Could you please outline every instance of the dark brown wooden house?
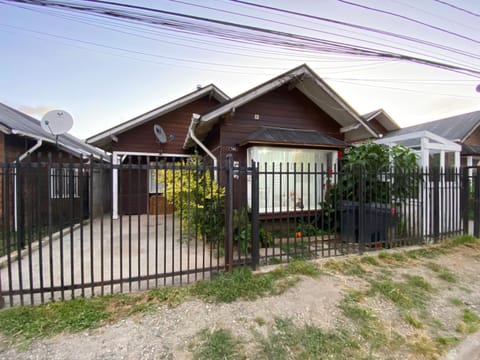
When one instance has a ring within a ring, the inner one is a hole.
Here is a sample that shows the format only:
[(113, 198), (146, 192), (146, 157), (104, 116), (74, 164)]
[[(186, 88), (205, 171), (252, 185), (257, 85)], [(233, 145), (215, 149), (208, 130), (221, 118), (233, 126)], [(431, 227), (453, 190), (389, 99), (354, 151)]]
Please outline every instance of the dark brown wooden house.
[(88, 144), (68, 134), (60, 135), (56, 137), (42, 129), (39, 121), (6, 105), (0, 103), (0, 160), (1, 164), (0, 185), (0, 220), (4, 227), (13, 223), (16, 229), (27, 221), (36, 225), (55, 222), (59, 219), (73, 218), (78, 220), (89, 215), (89, 211), (93, 209), (93, 204), (88, 203), (89, 196), (83, 196), (91, 191), (94, 198), (98, 198), (95, 193), (101, 193), (106, 189), (101, 189), (98, 185), (94, 188), (90, 189), (89, 177), (94, 175), (88, 172), (88, 161), (105, 161), (107, 157), (104, 151)]
[[(158, 167), (160, 162), (169, 162), (190, 156), (193, 152), (193, 148), (183, 148), (184, 140), (189, 128), (190, 121), (193, 113), (203, 113), (230, 99), (214, 85), (208, 85), (119, 125), (104, 131), (87, 139), (87, 142), (112, 153), (112, 158), (115, 165), (122, 164), (122, 169), (119, 175), (114, 171), (112, 184), (113, 206), (113, 213), (115, 218), (118, 214), (132, 214), (159, 211), (173, 211), (169, 206), (166, 210), (161, 204), (167, 204), (163, 199), (162, 190), (151, 181), (153, 169), (149, 170), (145, 169), (138, 170), (138, 165), (144, 165), (149, 164), (153, 167)], [(154, 131), (154, 126), (160, 126), (166, 136), (166, 142), (160, 142)]]
[[(282, 163), (284, 171), (288, 167), (305, 167), (316, 164), (319, 168), (330, 169), (336, 165), (339, 153), (347, 146), (348, 135), (353, 129), (366, 138), (377, 138), (380, 134), (326, 83), (306, 65), (301, 65), (205, 112), (194, 115), (184, 143), (184, 149), (189, 149), (201, 142), (209, 149), (212, 160), (222, 164), (227, 154), (232, 154), (235, 165), (245, 166), (253, 160), (259, 163), (261, 168), (267, 163), (267, 168), (273, 164), (279, 167)], [(243, 190), (235, 192), (235, 204), (242, 206), (247, 206), (247, 184), (237, 184)], [(277, 212), (275, 204), (261, 204), (260, 211)], [(273, 189), (277, 194), (276, 198), (291, 196), (286, 189)], [(265, 191), (260, 184), (260, 192)], [(292, 199), (291, 203), (295, 203), (297, 199)], [(281, 191), (287, 192), (282, 196)]]

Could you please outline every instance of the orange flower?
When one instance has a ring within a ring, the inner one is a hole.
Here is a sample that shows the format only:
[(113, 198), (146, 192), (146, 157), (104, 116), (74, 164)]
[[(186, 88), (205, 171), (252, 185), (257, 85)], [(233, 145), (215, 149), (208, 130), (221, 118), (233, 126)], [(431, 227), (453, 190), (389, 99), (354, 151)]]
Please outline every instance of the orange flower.
[(303, 232), (299, 231), (295, 233), (296, 238), (301, 238), (302, 237), (302, 233)]

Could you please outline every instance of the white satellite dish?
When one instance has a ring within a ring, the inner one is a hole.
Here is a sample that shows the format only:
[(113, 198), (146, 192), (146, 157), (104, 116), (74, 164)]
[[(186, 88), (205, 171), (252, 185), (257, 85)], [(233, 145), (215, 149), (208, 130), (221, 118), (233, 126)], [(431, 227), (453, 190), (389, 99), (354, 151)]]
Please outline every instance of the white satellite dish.
[(161, 126), (156, 124), (154, 126), (154, 133), (157, 139), (160, 143), (166, 143), (167, 141), (167, 136), (165, 132)]
[(73, 118), (67, 111), (61, 110), (53, 110), (48, 112), (42, 117), (41, 124), (42, 129), (46, 132), (56, 136), (61, 135), (67, 132), (72, 128), (73, 124)]

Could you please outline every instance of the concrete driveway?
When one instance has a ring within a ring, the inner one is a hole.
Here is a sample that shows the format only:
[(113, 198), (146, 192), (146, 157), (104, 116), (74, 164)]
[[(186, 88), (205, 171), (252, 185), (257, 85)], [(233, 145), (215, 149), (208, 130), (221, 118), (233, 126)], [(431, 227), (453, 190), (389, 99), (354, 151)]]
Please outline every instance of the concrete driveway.
[(40, 245), (38, 241), (31, 247), (23, 250), (20, 259), (3, 257), (0, 261), (0, 286), (7, 306), (11, 301), (15, 304), (21, 303), (20, 289), (25, 289), (23, 301), (27, 304), (38, 303), (42, 300), (69, 298), (75, 296), (133, 291), (163, 285), (186, 283), (210, 276), (210, 267), (220, 267), (223, 259), (217, 259), (208, 242), (181, 239), (182, 232), (179, 220), (173, 215), (150, 216), (146, 215), (131, 215), (112, 221), (109, 216), (98, 218), (81, 226), (77, 225), (73, 230), (55, 234), (52, 239), (44, 238)]

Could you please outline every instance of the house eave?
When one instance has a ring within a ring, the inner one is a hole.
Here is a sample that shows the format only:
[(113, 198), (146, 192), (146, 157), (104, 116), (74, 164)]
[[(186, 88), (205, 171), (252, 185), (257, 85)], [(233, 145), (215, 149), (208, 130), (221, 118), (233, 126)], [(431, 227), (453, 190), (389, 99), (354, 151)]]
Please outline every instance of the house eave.
[(229, 97), (214, 85), (211, 84), (196, 91), (179, 98), (148, 112), (134, 118), (114, 127), (104, 131), (87, 139), (86, 142), (90, 144), (96, 144), (115, 139), (120, 134), (148, 121), (177, 109), (191, 102), (210, 94), (212, 96), (220, 102), (229, 100)]

